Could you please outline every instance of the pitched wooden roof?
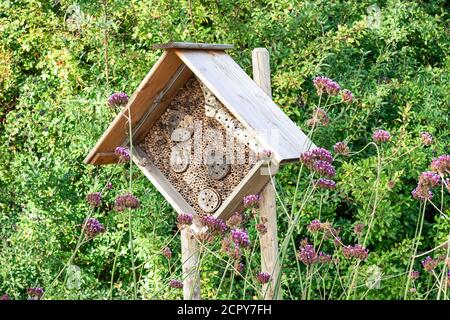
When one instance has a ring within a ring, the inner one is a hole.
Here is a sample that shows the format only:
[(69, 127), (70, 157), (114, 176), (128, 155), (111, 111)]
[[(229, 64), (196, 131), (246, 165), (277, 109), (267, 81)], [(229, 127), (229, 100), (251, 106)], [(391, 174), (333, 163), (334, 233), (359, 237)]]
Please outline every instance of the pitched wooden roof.
[(115, 147), (128, 144), (128, 135), (127, 114), (131, 114), (134, 141), (139, 141), (150, 129), (152, 125), (165, 110), (178, 89), (194, 74), (204, 83), (236, 118), (248, 129), (254, 132), (262, 146), (272, 151), (277, 162), (287, 162), (297, 160), (300, 153), (314, 147), (311, 141), (240, 67), (229, 55), (224, 52), (227, 47), (203, 48), (198, 43), (194, 50), (191, 43), (188, 47), (178, 44), (165, 46), (166, 50), (141, 83), (130, 99), (126, 107), (117, 116), (85, 159), (85, 163), (98, 164), (114, 163), (118, 160), (114, 154)]

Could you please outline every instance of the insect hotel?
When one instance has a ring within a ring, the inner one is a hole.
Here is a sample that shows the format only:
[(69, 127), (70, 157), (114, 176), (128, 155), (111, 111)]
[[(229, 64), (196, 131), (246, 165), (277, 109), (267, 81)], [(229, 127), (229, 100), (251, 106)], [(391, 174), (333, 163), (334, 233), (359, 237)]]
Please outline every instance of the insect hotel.
[[(265, 219), (268, 232), (261, 237), (262, 270), (269, 272), (275, 279), (279, 271), (277, 264), (278, 248), (274, 190), (271, 175), (275, 174), (280, 164), (297, 161), (300, 154), (313, 146), (311, 141), (283, 112), (270, 98), (270, 77), (268, 53), (266, 49), (254, 49), (253, 54), (254, 82), (226, 52), (233, 46), (218, 44), (180, 43), (173, 42), (154, 46), (155, 49), (162, 49), (163, 53), (126, 104), (85, 159), (86, 164), (101, 165), (119, 162), (114, 150), (119, 146), (128, 147), (132, 140), (132, 160), (178, 213), (193, 213), (194, 225), (181, 231), (184, 292), (184, 298), (200, 299), (200, 281), (195, 272), (198, 262), (198, 244), (193, 235), (202, 229), (196, 217), (208, 214), (226, 220), (235, 212), (243, 209), (243, 196), (261, 193), (260, 213)], [(275, 298), (273, 284), (269, 283), (267, 298)], [(259, 156), (269, 150), (271, 155), (271, 162)]]

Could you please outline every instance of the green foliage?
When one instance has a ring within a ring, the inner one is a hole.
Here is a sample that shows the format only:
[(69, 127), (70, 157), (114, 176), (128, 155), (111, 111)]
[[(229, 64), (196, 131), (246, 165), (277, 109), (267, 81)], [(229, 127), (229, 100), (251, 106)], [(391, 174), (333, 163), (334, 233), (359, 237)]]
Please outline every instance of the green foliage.
[[(72, 1), (6, 0), (0, 4), (0, 293), (7, 292), (14, 298), (26, 298), (26, 287), (39, 285), (48, 288), (47, 299), (101, 299), (108, 298), (112, 266), (117, 253), (114, 298), (129, 299), (132, 295), (127, 220), (111, 209), (114, 197), (127, 190), (128, 166), (108, 166), (96, 168), (83, 164), (83, 159), (114, 116), (105, 101), (111, 92), (123, 90), (131, 94), (161, 53), (150, 49), (152, 44), (171, 41), (230, 43), (236, 47), (230, 53), (247, 72), (251, 73), (251, 50), (256, 47), (267, 47), (271, 55), (273, 98), (286, 114), (303, 129), (317, 99), (311, 79), (318, 74), (329, 76), (354, 93), (357, 101), (345, 110), (337, 107), (328, 112), (333, 124), (320, 128), (313, 138), (316, 144), (330, 150), (335, 142), (345, 140), (355, 152), (367, 144), (374, 129), (385, 128), (393, 134), (394, 141), (381, 151), (384, 158), (394, 159), (383, 167), (378, 191), (380, 195), (369, 245), (370, 253), (367, 265), (377, 265), (385, 275), (400, 274), (405, 271), (420, 206), (410, 195), (420, 172), (426, 170), (432, 157), (449, 152), (448, 59), (448, 15), (444, 1), (421, 2), (393, 0), (379, 1), (380, 24), (372, 22), (368, 9), (374, 1), (321, 1), (276, 0), (190, 1), (165, 1), (136, 0)], [(159, 251), (175, 234), (173, 210), (136, 169), (133, 192), (141, 199), (141, 208), (134, 212), (133, 232), (141, 294), (145, 298), (180, 298), (181, 292), (167, 289), (167, 279), (182, 275), (175, 262), (179, 257), (180, 244), (177, 237), (170, 245), (175, 254), (171, 270)], [(370, 147), (363, 152), (338, 164), (338, 190), (324, 195), (320, 212), (320, 197), (310, 200), (296, 232), (296, 242), (305, 236), (305, 225), (318, 216), (339, 226), (346, 243), (357, 241), (352, 231), (356, 222), (368, 223), (372, 206), (369, 200), (376, 177), (377, 151)], [(82, 222), (90, 209), (85, 200), (87, 193), (101, 190), (109, 179), (114, 188), (105, 193), (103, 204), (94, 214), (108, 228), (106, 233), (83, 246), (72, 263), (81, 269), (81, 289), (69, 289), (64, 281), (66, 275), (54, 280), (75, 249)], [(446, 240), (449, 226), (430, 208), (427, 212), (421, 248), (423, 252)], [(214, 258), (206, 257), (202, 291), (205, 297), (214, 298), (224, 266)], [(287, 206), (293, 198), (298, 168), (297, 164), (284, 167), (277, 177), (278, 189)], [(401, 275), (382, 282), (380, 290), (371, 290), (366, 297), (373, 299), (395, 299), (402, 295), (405, 277)], [(284, 268), (283, 287), (297, 297), (300, 291), (294, 253), (290, 253)], [(219, 298), (242, 298), (244, 279), (235, 279), (235, 292), (228, 293), (230, 275), (229, 270)], [(419, 133), (428, 130), (437, 142), (429, 148), (420, 147)], [(286, 216), (279, 210), (280, 238), (286, 234)], [(255, 297), (255, 292), (247, 287), (247, 298)], [(400, 156), (414, 146), (418, 146), (413, 152)], [(257, 240), (256, 232), (252, 228), (251, 238)]]

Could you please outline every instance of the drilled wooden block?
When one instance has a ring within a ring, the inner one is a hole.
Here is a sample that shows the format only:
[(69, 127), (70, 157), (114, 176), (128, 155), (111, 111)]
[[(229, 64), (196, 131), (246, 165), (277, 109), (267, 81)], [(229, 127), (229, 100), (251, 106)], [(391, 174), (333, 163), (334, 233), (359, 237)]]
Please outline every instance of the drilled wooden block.
[(199, 193), (198, 198), (198, 203), (200, 207), (203, 211), (208, 213), (216, 211), (219, 207), (221, 203), (221, 199), (218, 193), (214, 189), (210, 188), (205, 188)]

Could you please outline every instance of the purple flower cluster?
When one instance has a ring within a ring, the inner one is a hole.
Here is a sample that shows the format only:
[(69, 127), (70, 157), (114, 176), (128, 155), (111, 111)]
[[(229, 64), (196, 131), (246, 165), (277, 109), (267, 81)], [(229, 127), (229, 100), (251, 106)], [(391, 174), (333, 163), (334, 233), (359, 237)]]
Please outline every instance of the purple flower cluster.
[(413, 198), (419, 201), (424, 201), (433, 199), (433, 194), (430, 189), (437, 186), (441, 185), (443, 180), (440, 175), (434, 172), (430, 171), (425, 171), (419, 176), (418, 183), (417, 187), (412, 191)]
[(377, 143), (382, 143), (387, 142), (391, 140), (391, 136), (390, 133), (384, 130), (380, 129), (379, 129), (375, 131), (372, 136), (373, 140)]
[(231, 230), (231, 237), (236, 246), (241, 247), (247, 247), (250, 245), (248, 233), (245, 230), (241, 229), (235, 229)]
[(271, 275), (267, 272), (259, 272), (256, 277), (258, 281), (262, 284), (265, 284), (269, 282), (271, 278)]
[(358, 244), (356, 244), (353, 246), (351, 245), (343, 247), (343, 253), (344, 257), (349, 258), (355, 258), (361, 260), (366, 260), (368, 256), (368, 249), (365, 248)]
[(39, 287), (30, 287), (32, 288), (28, 288), (27, 291), (28, 294), (30, 299), (33, 300), (39, 300), (43, 296), (44, 292), (43, 288)]
[(421, 135), (421, 140), (423, 145), (426, 146), (430, 146), (433, 142), (433, 137), (430, 133), (426, 132), (422, 132)]
[(172, 252), (172, 250), (168, 247), (166, 247), (162, 249), (162, 254), (169, 260), (171, 260), (173, 255)]
[(120, 147), (116, 147), (115, 152), (115, 153), (120, 159), (124, 161), (128, 161), (130, 160), (130, 156), (129, 151), (127, 148), (119, 146)]
[(257, 224), (255, 225), (257, 226), (255, 226), (258, 232), (262, 235), (266, 234), (267, 232), (267, 227), (265, 223), (261, 222)]
[(169, 286), (173, 288), (179, 289), (183, 288), (183, 282), (179, 280), (175, 279), (173, 279), (169, 281)]
[(327, 126), (330, 122), (330, 120), (326, 112), (326, 111), (321, 108), (316, 108), (313, 112), (312, 118), (307, 120), (307, 125), (311, 127), (314, 126), (320, 125)]
[(332, 261), (332, 256), (328, 254), (322, 253), (324, 252), (319, 252), (319, 254), (317, 256), (317, 262), (322, 264), (331, 263)]
[(315, 233), (321, 230), (322, 230), (322, 222), (321, 224), (320, 220), (314, 219), (316, 220), (311, 221), (307, 228), (310, 233)]
[(333, 149), (336, 155), (339, 155), (348, 156), (350, 152), (350, 150), (348, 146), (345, 142), (337, 142), (333, 147)]
[(348, 103), (348, 104), (353, 102), (353, 94), (350, 90), (344, 89), (341, 94), (342, 100), (344, 103)]
[(335, 189), (336, 187), (336, 183), (335, 181), (323, 178), (320, 178), (314, 182), (314, 185), (319, 188), (324, 189)]
[(115, 92), (117, 93), (113, 93), (108, 99), (108, 105), (111, 107), (121, 107), (125, 106), (128, 102), (129, 98), (127, 94), (123, 92)]
[(11, 300), (10, 296), (7, 294), (3, 294), (0, 298), (0, 300)]
[(113, 186), (111, 182), (107, 182), (106, 187), (106, 189), (110, 190), (114, 187)]
[(246, 208), (256, 206), (259, 202), (261, 200), (261, 196), (257, 194), (252, 194), (245, 196), (243, 199), (243, 203)]
[(300, 162), (304, 164), (309, 169), (316, 172), (321, 175), (326, 176), (331, 178), (335, 176), (336, 171), (332, 164), (334, 160), (330, 152), (323, 148), (316, 148), (312, 150), (304, 152), (300, 156)]
[(86, 196), (86, 200), (91, 206), (95, 208), (95, 207), (99, 207), (101, 203), (102, 197), (100, 192), (94, 192), (92, 193), (91, 193)]
[(300, 261), (306, 265), (310, 265), (316, 262), (317, 260), (317, 255), (313, 245), (309, 244), (308, 244), (301, 246), (297, 255), (297, 256), (299, 260)]
[(437, 267), (438, 261), (433, 259), (429, 256), (427, 256), (421, 263), (423, 267), (426, 271), (431, 272)]
[(177, 225), (180, 230), (187, 226), (191, 225), (193, 221), (193, 215), (188, 213), (182, 213), (177, 215)]
[(316, 89), (318, 94), (321, 95), (324, 93), (326, 93), (330, 95), (335, 96), (338, 94), (341, 89), (340, 85), (336, 82), (327, 77), (319, 76), (317, 76), (313, 81), (313, 83)]
[(412, 280), (417, 280), (419, 278), (420, 274), (420, 272), (418, 271), (413, 271), (415, 270), (411, 271), (410, 276)]
[(440, 186), (441, 184), (441, 177), (437, 174), (431, 171), (424, 171), (419, 177), (419, 185), (424, 188), (426, 187), (430, 188)]
[(425, 190), (418, 187), (416, 187), (411, 193), (414, 199), (421, 201), (431, 200), (433, 197), (433, 193), (429, 190)]
[(320, 175), (325, 176), (331, 178), (335, 176), (336, 175), (336, 171), (333, 165), (328, 162), (320, 160), (318, 160), (314, 162), (313, 167), (313, 171), (317, 172)]
[(431, 170), (435, 172), (443, 175), (448, 174), (450, 174), (450, 155), (442, 155), (437, 158), (433, 158), (433, 159), (430, 165)]
[(104, 227), (97, 219), (93, 218), (90, 218), (85, 221), (84, 232), (87, 238), (91, 239), (100, 234), (106, 231)]
[(227, 230), (227, 226), (225, 222), (222, 219), (216, 218), (211, 215), (208, 215), (200, 217), (201, 223), (208, 228), (209, 232), (213, 234), (222, 234)]
[(127, 193), (117, 197), (115, 200), (115, 210), (119, 211), (123, 211), (128, 208), (129, 209), (135, 209), (139, 207), (140, 203), (138, 198), (133, 195), (129, 193)]

